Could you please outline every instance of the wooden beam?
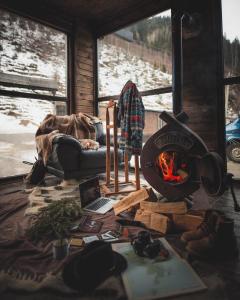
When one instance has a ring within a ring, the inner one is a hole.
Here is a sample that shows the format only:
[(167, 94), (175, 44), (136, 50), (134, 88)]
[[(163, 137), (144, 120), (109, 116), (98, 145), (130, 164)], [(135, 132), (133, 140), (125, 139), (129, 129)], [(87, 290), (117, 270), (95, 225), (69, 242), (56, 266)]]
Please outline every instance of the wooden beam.
[(67, 35), (67, 50), (68, 48), (67, 55), (67, 100), (68, 98), (67, 113), (69, 114), (73, 114), (75, 110), (74, 91), (75, 87), (74, 85), (75, 81), (74, 64), (75, 55), (74, 50), (74, 39), (73, 35)]
[(8, 74), (6, 73), (0, 72), (0, 85), (11, 87), (18, 87), (30, 89), (44, 90), (51, 91), (55, 93), (58, 89), (58, 85), (57, 81), (53, 79), (37, 78), (32, 77), (28, 76), (12, 74)]
[(182, 101), (183, 97), (182, 92), (183, 77), (182, 72), (182, 40), (181, 21), (182, 13), (181, 11), (177, 11), (173, 9), (172, 12), (171, 16), (172, 26), (172, 55), (173, 77), (172, 75), (173, 81), (173, 111), (174, 115), (176, 115), (180, 113), (182, 109)]
[(16, 91), (12, 91), (4, 90), (0, 89), (0, 95), (3, 96), (13, 97), (24, 98), (28, 98), (42, 100), (53, 101), (68, 102), (68, 100), (66, 97), (54, 96), (40, 94), (30, 93), (20, 92)]
[(94, 73), (93, 82), (93, 92), (94, 100), (93, 98), (94, 110), (94, 115), (98, 116), (99, 112), (98, 103), (98, 88), (99, 90), (98, 81), (99, 72), (98, 65), (98, 43), (97, 39), (94, 39), (93, 56), (93, 75)]
[(71, 34), (73, 30), (74, 19), (70, 16), (58, 10), (59, 9), (48, 4), (48, 7), (41, 2), (27, 1), (5, 0), (1, 0), (0, 7), (7, 10), (11, 11), (11, 12), (33, 20), (42, 24), (67, 33)]
[(227, 85), (240, 84), (240, 76), (234, 76), (236, 77), (232, 77), (224, 78), (223, 81), (224, 85)]
[(133, 3), (133, 5), (129, 5), (123, 9), (120, 10), (115, 13), (111, 14), (111, 17), (104, 18), (106, 21), (101, 20), (101, 23), (96, 22), (93, 27), (93, 31), (96, 33), (96, 37), (98, 38), (105, 35), (116, 31), (137, 22), (153, 15), (164, 11), (171, 8), (172, 2), (171, 0), (149, 0), (147, 1), (143, 0), (139, 0)]
[[(140, 94), (142, 97), (147, 96), (156, 95), (160, 94), (171, 93), (172, 91), (172, 87), (170, 86), (162, 88), (161, 88), (149, 90), (140, 92)], [(117, 100), (119, 99), (119, 95), (114, 95), (110, 96), (98, 97), (98, 102), (102, 102), (112, 100)]]

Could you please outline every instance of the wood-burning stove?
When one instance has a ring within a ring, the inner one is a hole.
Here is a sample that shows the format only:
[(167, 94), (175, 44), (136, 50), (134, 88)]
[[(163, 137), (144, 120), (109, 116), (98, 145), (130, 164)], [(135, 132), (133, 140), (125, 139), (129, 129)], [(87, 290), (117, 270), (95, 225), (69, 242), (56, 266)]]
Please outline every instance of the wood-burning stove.
[(216, 153), (209, 152), (207, 147), (201, 138), (188, 127), (184, 124), (188, 118), (184, 111), (175, 117), (166, 112), (162, 112), (159, 117), (167, 123), (163, 127), (149, 138), (143, 148), (141, 156), (141, 166), (144, 177), (153, 188), (159, 192), (170, 201), (177, 201), (182, 200), (190, 195), (198, 189), (201, 183), (209, 195), (214, 196), (222, 194), (224, 190), (224, 186), (223, 182), (224, 176), (224, 166), (222, 158)]

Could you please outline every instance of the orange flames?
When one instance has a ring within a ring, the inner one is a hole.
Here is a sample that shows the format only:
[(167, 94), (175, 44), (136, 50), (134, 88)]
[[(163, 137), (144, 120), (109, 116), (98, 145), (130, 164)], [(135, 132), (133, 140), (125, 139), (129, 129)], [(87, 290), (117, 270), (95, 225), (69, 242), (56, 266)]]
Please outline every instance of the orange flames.
[(162, 152), (159, 156), (158, 161), (159, 159), (159, 165), (162, 171), (163, 176), (163, 180), (167, 181), (176, 182), (180, 182), (182, 181), (182, 177), (178, 175), (174, 175), (174, 167), (175, 153), (173, 152)]

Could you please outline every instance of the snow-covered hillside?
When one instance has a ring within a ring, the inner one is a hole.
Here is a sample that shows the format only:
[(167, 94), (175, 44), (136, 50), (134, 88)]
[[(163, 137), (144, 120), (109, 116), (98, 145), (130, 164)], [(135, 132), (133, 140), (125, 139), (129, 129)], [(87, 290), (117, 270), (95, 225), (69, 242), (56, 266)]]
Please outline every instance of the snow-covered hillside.
[[(140, 91), (148, 90), (163, 87), (170, 86), (172, 83), (172, 75), (162, 72), (160, 69), (136, 56), (130, 54), (124, 49), (109, 44), (105, 44), (101, 42), (99, 50), (99, 96), (116, 95), (120, 94), (122, 88), (128, 80), (132, 80), (137, 86)], [(161, 110), (172, 110), (172, 94), (164, 94), (162, 95), (158, 95), (143, 97), (143, 101), (146, 109), (162, 111)]]
[(11, 74), (30, 76), (35, 78), (56, 79), (58, 83), (58, 89), (57, 94), (64, 97), (66, 90), (66, 35), (49, 27), (42, 25), (30, 20), (19, 17), (13, 14), (0, 9), (0, 72)]
[[(57, 96), (64, 96), (66, 93), (66, 35), (51, 28), (17, 16), (0, 9), (0, 78), (2, 73), (7, 74), (22, 75), (36, 79), (43, 78), (57, 81), (58, 85)], [(0, 96), (0, 134), (19, 133), (35, 133), (39, 124), (47, 114), (56, 112), (54, 103), (47, 101), (30, 99), (6, 97)], [(46, 91), (38, 91), (15, 87), (12, 88), (1, 86), (1, 88), (6, 90), (13, 89), (16, 91), (35, 93), (50, 93)]]

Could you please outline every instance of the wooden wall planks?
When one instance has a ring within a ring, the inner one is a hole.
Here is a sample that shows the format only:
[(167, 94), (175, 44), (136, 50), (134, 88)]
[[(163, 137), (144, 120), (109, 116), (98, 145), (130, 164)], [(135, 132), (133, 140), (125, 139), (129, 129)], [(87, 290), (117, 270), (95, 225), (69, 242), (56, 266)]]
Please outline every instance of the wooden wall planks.
[(224, 97), (221, 86), (222, 82), (222, 75), (221, 71), (222, 65), (222, 56), (220, 42), (222, 37), (221, 33), (219, 19), (221, 19), (221, 9), (217, 0), (204, 0), (196, 2), (189, 0), (185, 0), (178, 9), (184, 11), (193, 15), (198, 13), (201, 24), (201, 31), (195, 36), (190, 36), (188, 32), (183, 27), (183, 34), (187, 34), (182, 38), (183, 54), (183, 99), (182, 108), (189, 116), (189, 126), (202, 137), (210, 150), (216, 151), (225, 158), (224, 133), (224, 110), (223, 105), (224, 101)]
[(74, 54), (75, 58), (74, 71), (75, 75), (74, 86), (74, 113), (83, 112), (91, 114), (94, 114), (94, 73), (93, 68), (94, 64), (93, 60), (94, 56), (94, 38), (91, 32), (86, 25), (76, 21), (75, 34), (75, 45)]

